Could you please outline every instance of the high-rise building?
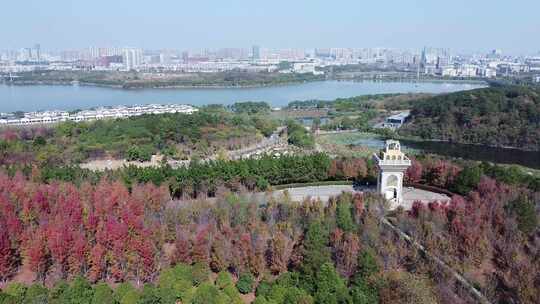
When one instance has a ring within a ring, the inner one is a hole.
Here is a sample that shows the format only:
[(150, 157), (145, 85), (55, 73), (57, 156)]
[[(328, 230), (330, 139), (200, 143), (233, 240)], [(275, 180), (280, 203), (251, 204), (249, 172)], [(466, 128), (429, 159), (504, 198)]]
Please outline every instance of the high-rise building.
[(189, 53), (188, 51), (184, 51), (183, 53), (182, 51), (182, 59), (184, 63), (188, 63), (189, 61)]
[(41, 62), (41, 55), (40, 44), (35, 44), (34, 49), (34, 59), (39, 62), (40, 60)]
[(142, 65), (143, 59), (143, 53), (142, 49), (134, 48), (125, 48), (123, 52), (123, 60), (124, 66), (126, 70), (132, 70)]
[(253, 45), (252, 48), (252, 59), (255, 60), (259, 60), (260, 58), (260, 47), (257, 45)]

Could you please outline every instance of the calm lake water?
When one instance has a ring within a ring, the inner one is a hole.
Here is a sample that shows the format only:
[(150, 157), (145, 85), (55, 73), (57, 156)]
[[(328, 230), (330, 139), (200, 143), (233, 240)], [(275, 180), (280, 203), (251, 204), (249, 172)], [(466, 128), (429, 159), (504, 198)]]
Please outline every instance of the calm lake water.
[(197, 106), (215, 103), (228, 104), (240, 101), (265, 101), (276, 107), (287, 105), (290, 101), (315, 99), (328, 100), (343, 97), (349, 97), (369, 94), (421, 92), (426, 93), (441, 93), (472, 89), (484, 86), (479, 84), (430, 82), (415, 83), (411, 82), (382, 82), (366, 81), (362, 82), (342, 81), (322, 81), (271, 87), (253, 88), (195, 89), (156, 89), (128, 90), (86, 86), (11, 86), (0, 84), (0, 112), (29, 111), (58, 109), (63, 110), (85, 109), (100, 106), (148, 104), (153, 103), (169, 104), (173, 103), (182, 104), (191, 104)]
[[(417, 151), (459, 158), (481, 161), (487, 161), (495, 163), (512, 164), (517, 164), (531, 168), (540, 169), (540, 152), (536, 151), (525, 151), (514, 149), (497, 148), (491, 147), (441, 142), (418, 142), (414, 141), (400, 140), (402, 147), (405, 151)], [(366, 146), (378, 149), (383, 148), (385, 144), (382, 139), (370, 138), (357, 141), (353, 144)]]

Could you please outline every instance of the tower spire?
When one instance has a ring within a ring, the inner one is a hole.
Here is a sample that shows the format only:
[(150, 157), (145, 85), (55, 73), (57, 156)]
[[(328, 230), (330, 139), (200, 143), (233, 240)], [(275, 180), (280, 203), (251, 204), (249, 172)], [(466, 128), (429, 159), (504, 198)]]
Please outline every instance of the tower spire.
[(404, 173), (411, 164), (411, 160), (402, 152), (399, 141), (393, 140), (387, 140), (385, 144), (385, 148), (378, 153), (374, 154), (373, 158), (379, 168), (379, 172), (377, 184), (377, 191), (391, 203), (391, 209), (394, 209), (403, 204), (403, 183)]

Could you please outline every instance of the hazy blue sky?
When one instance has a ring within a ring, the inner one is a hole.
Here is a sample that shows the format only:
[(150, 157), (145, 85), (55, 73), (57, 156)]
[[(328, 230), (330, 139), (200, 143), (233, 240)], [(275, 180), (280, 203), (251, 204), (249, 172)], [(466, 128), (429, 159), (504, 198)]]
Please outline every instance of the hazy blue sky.
[(91, 46), (134, 46), (154, 49), (165, 48), (185, 48), (248, 47), (255, 43), (265, 47), (379, 47), (418, 48), (425, 46), (450, 47), (454, 50), (484, 50), (499, 48), (511, 53), (530, 53), (540, 51), (540, 0), (376, 0), (318, 1), (281, 0), (263, 1), (226, 0), (214, 1), (196, 0), (192, 1), (178, 0), (24, 0), (12, 1), (4, 0), (0, 7), (0, 48), (19, 48), (39, 42), (44, 49), (77, 48)]

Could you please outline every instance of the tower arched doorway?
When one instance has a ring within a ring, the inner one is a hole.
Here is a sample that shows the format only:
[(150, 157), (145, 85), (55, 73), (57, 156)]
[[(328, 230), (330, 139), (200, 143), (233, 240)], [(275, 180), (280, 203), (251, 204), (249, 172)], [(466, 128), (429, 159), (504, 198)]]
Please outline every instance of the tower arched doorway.
[(398, 198), (398, 192), (399, 188), (400, 180), (398, 176), (392, 174), (387, 177), (385, 182), (384, 185), (384, 195), (386, 199), (396, 201)]

